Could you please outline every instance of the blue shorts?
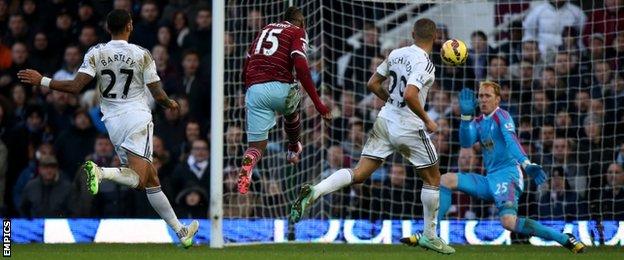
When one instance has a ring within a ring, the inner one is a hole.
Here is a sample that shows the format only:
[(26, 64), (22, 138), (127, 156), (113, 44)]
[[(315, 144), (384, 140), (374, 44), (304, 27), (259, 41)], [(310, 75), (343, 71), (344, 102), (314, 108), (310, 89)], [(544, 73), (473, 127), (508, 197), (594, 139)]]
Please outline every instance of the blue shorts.
[(519, 198), (523, 191), (523, 181), (522, 172), (519, 166), (510, 166), (490, 173), (485, 176), (473, 173), (458, 173), (458, 185), (457, 190), (461, 191), (471, 196), (490, 202), (494, 201), (498, 211), (499, 217), (509, 214), (517, 215), (518, 205)]
[(268, 139), (269, 130), (276, 125), (276, 112), (286, 115), (290, 115), (297, 110), (300, 101), (298, 84), (289, 84), (281, 82), (273, 81), (253, 85), (248, 88), (245, 98), (247, 119), (247, 140), (250, 142), (262, 141)]

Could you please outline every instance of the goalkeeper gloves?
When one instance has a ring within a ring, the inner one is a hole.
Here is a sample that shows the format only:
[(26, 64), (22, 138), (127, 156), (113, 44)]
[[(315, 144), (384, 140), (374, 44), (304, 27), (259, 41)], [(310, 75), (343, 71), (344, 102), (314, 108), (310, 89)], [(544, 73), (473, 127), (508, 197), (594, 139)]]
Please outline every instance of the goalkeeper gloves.
[(522, 163), (522, 167), (529, 176), (533, 179), (534, 183), (538, 186), (544, 183), (547, 179), (546, 173), (540, 165), (533, 163), (528, 160), (526, 160)]
[(462, 120), (471, 120), (472, 116), (475, 112), (475, 108), (477, 104), (477, 101), (475, 97), (474, 91), (468, 88), (463, 88), (460, 93), (459, 96), (459, 103), (461, 114)]

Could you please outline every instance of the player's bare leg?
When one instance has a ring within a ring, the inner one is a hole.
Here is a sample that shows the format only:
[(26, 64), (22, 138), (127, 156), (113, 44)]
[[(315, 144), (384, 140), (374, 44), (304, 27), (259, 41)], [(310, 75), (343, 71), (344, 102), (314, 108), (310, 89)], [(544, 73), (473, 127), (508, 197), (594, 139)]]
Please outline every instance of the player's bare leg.
[(292, 114), (284, 116), (284, 130), (286, 133), (288, 138), (288, 142), (287, 161), (292, 164), (297, 164), (300, 160), (300, 155), (303, 149), (302, 143), (300, 141), (301, 122), (299, 113), (297, 112), (292, 113)]
[(291, 208), (290, 218), (292, 222), (298, 222), (305, 213), (305, 210), (318, 198), (324, 195), (335, 191), (352, 184), (362, 183), (372, 175), (374, 171), (380, 167), (383, 162), (384, 161), (362, 156), (357, 165), (354, 169), (341, 169), (335, 172), (331, 175), (314, 186), (306, 184), (302, 187), (299, 196)]
[(409, 237), (403, 238), (399, 241), (403, 243), (413, 246), (417, 245), (444, 254), (452, 254), (456, 250), (449, 246), (437, 236), (436, 230), (438, 218), (439, 202), (440, 173), (438, 164), (435, 165), (421, 170), (419, 174), (420, 177), (424, 182), (421, 193), (421, 201), (423, 204), (424, 226), (424, 230), (423, 234), (415, 234)]
[(238, 189), (241, 194), (245, 194), (248, 192), (251, 181), (252, 171), (256, 164), (260, 160), (267, 145), (268, 141), (266, 139), (261, 141), (253, 142), (249, 142), (249, 146), (245, 152), (242, 161), (238, 178)]

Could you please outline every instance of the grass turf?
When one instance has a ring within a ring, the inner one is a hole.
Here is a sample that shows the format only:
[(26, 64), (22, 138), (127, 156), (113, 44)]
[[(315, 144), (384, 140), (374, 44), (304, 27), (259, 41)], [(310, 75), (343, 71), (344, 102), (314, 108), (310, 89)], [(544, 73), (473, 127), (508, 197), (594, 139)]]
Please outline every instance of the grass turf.
[(264, 245), (230, 246), (223, 249), (211, 249), (206, 246), (197, 246), (187, 250), (168, 244), (34, 244), (20, 245), (14, 244), (12, 248), (12, 259), (86, 259), (90, 260), (143, 259), (155, 260), (160, 259), (172, 260), (177, 259), (244, 259), (248, 260), (265, 259), (275, 260), (284, 259), (294, 260), (299, 259), (427, 259), (435, 258), (454, 259), (476, 259), (481, 260), (492, 259), (499, 260), (522, 259), (554, 259), (558, 258), (562, 260), (575, 259), (624, 259), (624, 247), (591, 247), (583, 254), (575, 255), (560, 247), (538, 247), (527, 245), (497, 246), (455, 246), (457, 251), (454, 255), (446, 256), (422, 249), (398, 245), (356, 245), (334, 244), (270, 244)]

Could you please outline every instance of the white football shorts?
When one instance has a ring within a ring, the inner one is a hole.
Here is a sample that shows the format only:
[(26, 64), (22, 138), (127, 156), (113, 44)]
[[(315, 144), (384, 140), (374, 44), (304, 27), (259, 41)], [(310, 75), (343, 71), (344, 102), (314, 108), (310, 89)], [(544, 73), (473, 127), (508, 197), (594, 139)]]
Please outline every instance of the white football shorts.
[(427, 133), (422, 129), (407, 129), (394, 124), (383, 118), (378, 117), (373, 128), (369, 134), (368, 139), (362, 151), (362, 156), (380, 160), (384, 160), (395, 151), (400, 154), (405, 158), (409, 160), (417, 169), (423, 169), (435, 165), (438, 161), (438, 156), (435, 148)]
[(129, 153), (147, 160), (151, 162), (152, 158), (153, 136), (153, 126), (151, 113), (143, 111), (138, 111), (134, 112), (129, 112), (107, 118), (103, 121), (108, 131), (111, 142), (112, 142), (119, 157), (122, 165), (127, 165), (128, 161), (127, 154)]

